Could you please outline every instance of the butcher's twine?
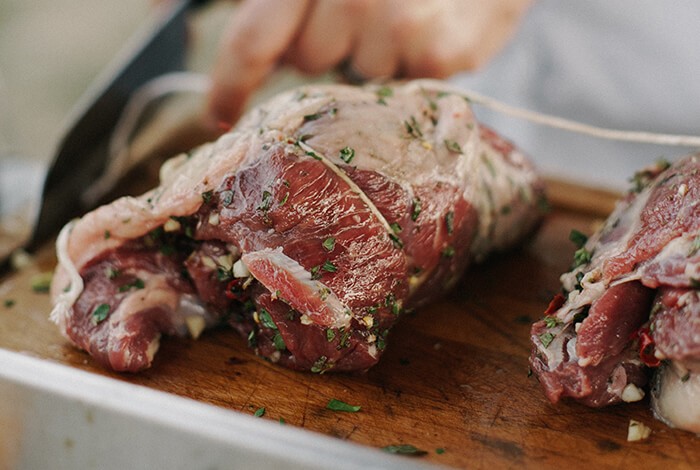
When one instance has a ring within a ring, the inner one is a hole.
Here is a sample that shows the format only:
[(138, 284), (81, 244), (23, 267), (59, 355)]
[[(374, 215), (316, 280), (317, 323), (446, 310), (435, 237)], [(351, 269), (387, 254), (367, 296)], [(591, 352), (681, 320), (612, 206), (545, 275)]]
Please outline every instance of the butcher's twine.
[[(130, 99), (111, 137), (109, 148), (110, 153), (106, 173), (93, 184), (85, 193), (87, 199), (96, 200), (116, 182), (126, 166), (135, 163), (129, 161), (129, 145), (134, 136), (140, 120), (148, 106), (155, 101), (170, 94), (187, 92), (205, 94), (210, 89), (210, 80), (206, 75), (190, 72), (175, 72), (158, 77), (144, 84)], [(559, 117), (545, 114), (509, 105), (490, 97), (485, 96), (473, 91), (453, 87), (452, 92), (463, 97), (473, 104), (485, 107), (506, 115), (549, 127), (604, 139), (684, 147), (700, 147), (700, 136), (667, 134), (661, 133), (619, 130), (595, 126)]]

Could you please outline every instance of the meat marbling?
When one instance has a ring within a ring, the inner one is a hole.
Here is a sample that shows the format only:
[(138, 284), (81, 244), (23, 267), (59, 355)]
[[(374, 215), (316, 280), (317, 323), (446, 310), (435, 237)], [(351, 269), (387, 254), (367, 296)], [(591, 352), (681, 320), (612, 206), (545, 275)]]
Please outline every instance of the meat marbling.
[(546, 396), (554, 403), (562, 397), (571, 397), (591, 406), (603, 406), (620, 402), (642, 400), (650, 372), (655, 374), (652, 389), (652, 405), (657, 416), (670, 425), (700, 433), (700, 249), (700, 153), (682, 158), (672, 165), (663, 162), (638, 172), (633, 181), (635, 186), (619, 204), (600, 229), (587, 240), (579, 233), (580, 248), (576, 253), (573, 269), (561, 277), (564, 295), (559, 294), (545, 313), (545, 317), (533, 325), (531, 332), (533, 347), (530, 364), (543, 386)]
[(245, 336), (260, 356), (291, 368), (316, 372), (366, 370), (378, 361), (386, 344), (388, 331), (402, 313), (434, 299), (453, 286), (467, 265), (491, 252), (512, 246), (535, 227), (541, 215), (543, 185), (526, 158), (511, 145), (475, 121), (468, 102), (439, 81), (417, 81), (398, 84), (365, 86), (313, 85), (283, 93), (248, 113), (236, 127), (213, 143), (172, 159), (162, 167), (160, 186), (139, 197), (125, 197), (98, 208), (66, 226), (57, 241), (59, 262), (51, 289), (55, 305), (51, 316), (65, 336), (105, 366), (122, 371), (137, 371), (151, 366), (161, 334), (197, 336), (204, 328), (225, 322)]

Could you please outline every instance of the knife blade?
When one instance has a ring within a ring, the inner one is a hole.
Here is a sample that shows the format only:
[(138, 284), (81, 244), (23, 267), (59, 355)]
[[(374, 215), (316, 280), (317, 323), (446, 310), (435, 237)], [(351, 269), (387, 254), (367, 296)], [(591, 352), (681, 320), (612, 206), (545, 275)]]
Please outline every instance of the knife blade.
[(98, 77), (76, 105), (63, 138), (60, 142), (44, 181), (40, 206), (31, 237), (25, 248), (30, 252), (55, 235), (62, 226), (72, 218), (88, 210), (82, 199), (82, 191), (101, 175), (105, 169), (108, 152), (108, 143), (113, 129), (134, 91), (153, 78), (166, 73), (183, 70), (185, 66), (187, 35), (186, 19), (189, 10), (205, 2), (201, 0), (170, 0), (162, 9), (153, 22), (138, 32)]

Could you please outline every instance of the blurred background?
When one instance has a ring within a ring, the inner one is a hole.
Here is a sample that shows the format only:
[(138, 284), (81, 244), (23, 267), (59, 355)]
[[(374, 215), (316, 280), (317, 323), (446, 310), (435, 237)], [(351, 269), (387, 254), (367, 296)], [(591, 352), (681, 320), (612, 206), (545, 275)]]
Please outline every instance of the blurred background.
[(71, 108), (100, 70), (116, 53), (128, 38), (147, 18), (150, 8), (149, 0), (121, 0), (117, 2), (106, 0), (0, 0), (0, 156), (11, 154), (45, 162), (53, 151)]

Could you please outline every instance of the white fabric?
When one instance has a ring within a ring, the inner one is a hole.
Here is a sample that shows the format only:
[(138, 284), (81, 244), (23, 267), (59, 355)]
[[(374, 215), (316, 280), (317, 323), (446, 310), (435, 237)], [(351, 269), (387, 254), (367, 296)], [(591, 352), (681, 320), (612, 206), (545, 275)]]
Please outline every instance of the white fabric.
[[(700, 18), (700, 2), (693, 0), (676, 0), (669, 2), (654, 0), (536, 0), (515, 36), (503, 52), (482, 71), (457, 75), (452, 79), (456, 85), (482, 93), (509, 104), (598, 126), (628, 130), (700, 135)], [(628, 188), (628, 180), (636, 170), (661, 158), (674, 159), (695, 150), (684, 148), (608, 141), (549, 128), (514, 118), (477, 106), (475, 111), (479, 118), (512, 140), (532, 157), (543, 173), (600, 187), (621, 190)]]

